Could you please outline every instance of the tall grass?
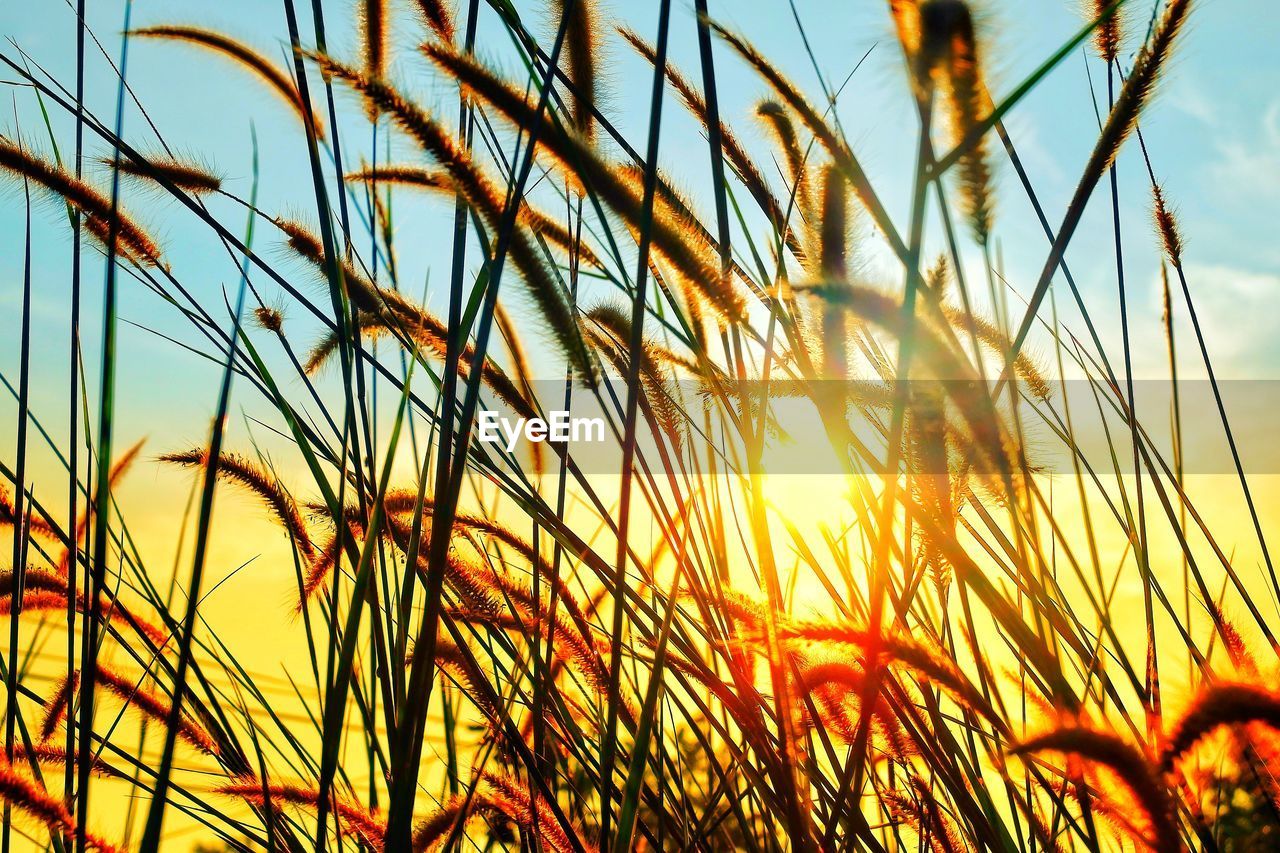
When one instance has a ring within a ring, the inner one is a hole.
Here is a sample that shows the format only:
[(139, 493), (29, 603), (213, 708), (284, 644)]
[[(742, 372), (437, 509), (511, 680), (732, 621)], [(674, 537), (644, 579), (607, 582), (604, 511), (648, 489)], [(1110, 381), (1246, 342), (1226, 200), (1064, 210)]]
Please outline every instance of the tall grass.
[[(1266, 681), (1277, 646), (1266, 525), (1214, 367), (1185, 242), (1142, 119), (1187, 32), (1192, 0), (1159, 3), (1146, 38), (1129, 33), (1139, 2), (1090, 3), (1080, 26), (1025, 79), (996, 85), (983, 19), (962, 0), (893, 0), (884, 8), (884, 44), (901, 55), (903, 112), (913, 120), (910, 193), (896, 204), (841, 122), (837, 88), (805, 93), (792, 57), (769, 57), (702, 0), (690, 11), (662, 0), (652, 33), (626, 26), (595, 0), (556, 0), (534, 11), (501, 3), (338, 4), (284, 2), (283, 60), (213, 29), (159, 20), (123, 29), (111, 121), (84, 102), (86, 22), (76, 19), (77, 82), (69, 88), (12, 44), (0, 51), (24, 119), (0, 139), (0, 175), (20, 189), (27, 222), (20, 342), (14, 455), (3, 460), (0, 519), (13, 550), (0, 582), (7, 715), (0, 778), (4, 849), (260, 849), (455, 850), (1265, 850), (1280, 846), (1280, 695)], [(276, 96), (311, 185), (288, 187), (302, 213), (260, 204), (257, 135), (246, 198), (234, 167), (175, 152), (130, 85), (128, 57), (141, 50), (241, 69), (243, 85)], [(130, 396), (116, 394), (121, 287), (157, 294), (168, 312), (147, 330), (216, 366), (217, 388), (173, 388), (213, 416), (147, 458), (117, 445)], [(1004, 119), (1087, 45), (1108, 73), (1106, 110), (1065, 209), (1041, 199)], [(1162, 321), (1173, 387), (1172, 425), (1138, 409), (1131, 334), (1156, 322), (1134, 310), (1132, 243), (1153, 238), (1123, 222), (1118, 170), (1140, 164), (1149, 178), (1164, 285)], [(71, 242), (70, 376), (31, 359), (31, 205), (42, 195), (67, 211)], [(1191, 483), (1175, 327), (1186, 310), (1236, 474), (1229, 493)], [(249, 553), (286, 594), (278, 609), (299, 651), (282, 662), (202, 607), (239, 577), (213, 563)], [(1104, 341), (1066, 261), (1104, 176), (1110, 188), (1120, 339)], [(550, 442), (510, 452), (479, 438), (480, 412), (532, 418), (558, 409), (602, 413), (613, 467), (599, 470), (596, 449)], [(159, 545), (179, 555), (172, 568), (154, 564), (122, 496), (139, 468), (192, 478), (187, 510), (169, 509)], [(1036, 210), (1050, 245), (1024, 292), (1000, 258), (1003, 207)], [(423, 203), (452, 206), (450, 257), (411, 270)], [(205, 238), (228, 257), (236, 293), (218, 294), (177, 248)], [(632, 105), (610, 96), (610, 51), (638, 53), (650, 97)], [(80, 347), (81, 294), (104, 260), (101, 353)], [(748, 127), (726, 113), (719, 83), (731, 63), (758, 86)], [(799, 486), (776, 454), (795, 432), (830, 469)], [(278, 535), (252, 542), (228, 519), (232, 493), (244, 493)], [(1248, 531), (1217, 527), (1213, 504), (1234, 498), (1237, 484), (1251, 515)], [(709, 193), (683, 193), (668, 164), (693, 157), (707, 169)], [(67, 383), (69, 413), (33, 408), (31, 383)], [(407, 83), (427, 77), (458, 109), (430, 109)], [(671, 127), (691, 119), (706, 148), (673, 150)], [(668, 46), (696, 35), (698, 68), (677, 68)], [(183, 225), (162, 242), (145, 225), (159, 206)], [(59, 461), (58, 483), (30, 473), (34, 446)], [(82, 168), (85, 132), (110, 180), (108, 189)], [(61, 162), (60, 119), (75, 119), (75, 165)], [(1067, 281), (1077, 310), (1058, 317), (1057, 278)], [(1019, 180), (999, 187), (1005, 157)]]

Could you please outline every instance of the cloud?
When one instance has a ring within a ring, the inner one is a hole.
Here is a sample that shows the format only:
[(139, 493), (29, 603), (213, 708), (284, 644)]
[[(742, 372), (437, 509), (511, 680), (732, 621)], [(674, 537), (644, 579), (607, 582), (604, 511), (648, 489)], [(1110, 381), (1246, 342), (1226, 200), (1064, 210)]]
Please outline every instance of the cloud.
[(1258, 137), (1253, 139), (1235, 138), (1217, 143), (1219, 159), (1209, 166), (1209, 173), (1214, 185), (1241, 198), (1264, 201), (1273, 206), (1280, 191), (1280, 101), (1274, 101), (1263, 113)]
[[(1280, 342), (1265, 310), (1260, 315), (1259, 306), (1273, 306), (1280, 297), (1280, 274), (1255, 272), (1224, 265), (1190, 264), (1186, 269), (1188, 285), (1216, 372), (1225, 377), (1252, 378), (1280, 375)], [(1179, 337), (1180, 363), (1187, 365), (1198, 364), (1199, 356), (1191, 357), (1196, 350), (1179, 284), (1172, 277), (1173, 309)], [(1159, 286), (1154, 288), (1159, 300)]]
[(1219, 113), (1218, 105), (1194, 78), (1179, 77), (1175, 84), (1162, 100), (1173, 108), (1195, 119), (1209, 127), (1213, 127), (1218, 123)]

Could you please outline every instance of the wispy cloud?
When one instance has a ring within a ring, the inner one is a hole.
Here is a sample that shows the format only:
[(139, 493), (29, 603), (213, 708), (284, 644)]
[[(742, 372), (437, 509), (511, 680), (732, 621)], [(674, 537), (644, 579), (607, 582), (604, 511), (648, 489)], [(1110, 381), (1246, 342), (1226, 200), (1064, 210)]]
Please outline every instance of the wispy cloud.
[[(1257, 306), (1274, 304), (1280, 293), (1280, 274), (1256, 272), (1225, 265), (1191, 264), (1186, 269), (1189, 288), (1217, 372), (1225, 377), (1252, 378), (1274, 375), (1280, 354), (1280, 342), (1270, 324), (1258, 322)], [(1185, 321), (1187, 312), (1175, 279), (1171, 284), (1174, 288), (1173, 312), (1180, 329), (1185, 329), (1180, 347), (1186, 357), (1191, 358), (1194, 346), (1189, 337), (1190, 327)], [(1197, 363), (1199, 359), (1179, 358), (1184, 365)], [(1158, 284), (1153, 290), (1158, 301)]]
[(1188, 75), (1183, 75), (1176, 78), (1175, 84), (1161, 102), (1193, 118), (1210, 127), (1216, 124), (1220, 114), (1217, 104), (1197, 79)]
[(1241, 198), (1263, 201), (1269, 205), (1275, 205), (1280, 191), (1280, 101), (1273, 101), (1263, 113), (1257, 135), (1252, 138), (1234, 138), (1221, 141), (1217, 146), (1219, 159), (1209, 166), (1210, 176), (1217, 187)]

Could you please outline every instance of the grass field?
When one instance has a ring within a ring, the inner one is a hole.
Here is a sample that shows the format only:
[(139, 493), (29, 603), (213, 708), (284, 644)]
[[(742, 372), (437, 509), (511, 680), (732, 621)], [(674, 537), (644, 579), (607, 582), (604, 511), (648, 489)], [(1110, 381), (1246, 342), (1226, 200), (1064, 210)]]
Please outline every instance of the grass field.
[[(951, 0), (865, 0), (880, 28), (846, 56), (825, 56), (824, 9), (777, 4), (802, 49), (775, 54), (763, 12), (657, 0), (644, 4), (286, 0), (226, 31), (123, 0), (104, 29), (68, 0), (58, 32), (0, 45), (1, 81), (15, 104), (0, 136), (4, 207), (4, 440), (0, 448), (0, 673), (5, 683), (2, 850), (873, 850), (1280, 850), (1280, 692), (1273, 690), (1280, 589), (1271, 554), (1279, 469), (1266, 464), (1270, 385), (1238, 383), (1241, 362), (1214, 360), (1246, 336), (1197, 309), (1223, 303), (1178, 212), (1183, 161), (1147, 119), (1197, 35), (1198, 0), (1089, 2), (1030, 64), (1001, 62), (1000, 19), (1035, 11)], [(1036, 132), (1082, 140), (1079, 157), (1051, 159), (1019, 117), (1069, 66), (1082, 93)], [(598, 418), (599, 437), (490, 442), (485, 419), (553, 418)], [(859, 157), (869, 126), (894, 128), (893, 156)], [(1233, 307), (1265, 328), (1274, 298), (1258, 293)], [(872, 114), (844, 106), (870, 88), (887, 107)], [(210, 139), (207, 151), (184, 135), (183, 114)]]

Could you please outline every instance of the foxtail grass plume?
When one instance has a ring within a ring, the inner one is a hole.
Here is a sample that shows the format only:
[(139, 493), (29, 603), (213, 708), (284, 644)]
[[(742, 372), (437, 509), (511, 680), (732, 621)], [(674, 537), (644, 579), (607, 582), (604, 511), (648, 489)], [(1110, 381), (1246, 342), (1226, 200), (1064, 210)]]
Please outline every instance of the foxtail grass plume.
[[(20, 744), (15, 744), (13, 750), (13, 761), (10, 766), (65, 767), (69, 766), (73, 769), (78, 766), (78, 756), (74, 753), (68, 756), (64, 745), (42, 744), (32, 744), (29, 748)], [(90, 757), (88, 764), (90, 774), (95, 777), (121, 779), (126, 776), (100, 758)], [(91, 838), (87, 840), (87, 850), (106, 850), (115, 849), (100, 841), (95, 845)]]
[[(908, 444), (907, 453), (912, 462), (911, 470), (919, 472), (912, 482), (920, 493), (922, 505), (936, 515), (938, 524), (946, 535), (954, 529), (955, 520), (950, 476), (948, 426), (945, 395), (936, 383), (916, 382), (911, 385), (906, 434)], [(941, 574), (943, 562), (935, 547), (926, 539), (926, 554), (934, 571)], [(939, 577), (939, 586), (945, 586)]]
[[(604, 161), (576, 135), (558, 132), (546, 116), (537, 117), (535, 108), (526, 98), (473, 59), (439, 45), (423, 45), (424, 53), (439, 67), (518, 126), (527, 129), (540, 125), (539, 144), (557, 160), (567, 175), (590, 187), (635, 231), (643, 220), (641, 193), (619, 175), (617, 167)], [(691, 245), (677, 223), (656, 215), (650, 224), (654, 249), (661, 254), (712, 304), (729, 320), (740, 320), (745, 305), (741, 295), (731, 288), (718, 273), (717, 266), (702, 250)]]
[(357, 181), (369, 183), (400, 185), (428, 189), (447, 189), (452, 191), (452, 184), (447, 173), (441, 170), (435, 170), (409, 165), (385, 164), (387, 165), (367, 166), (355, 171), (349, 172), (344, 176), (347, 181)]
[[(317, 56), (316, 60), (326, 72), (342, 79), (387, 113), (448, 171), (455, 185), (477, 209), (489, 226), (497, 231), (501, 226), (505, 197), (484, 175), (457, 141), (425, 112), (404, 98), (394, 89), (330, 58)], [(544, 315), (548, 329), (562, 347), (570, 363), (585, 382), (594, 383), (596, 376), (595, 365), (580, 337), (573, 309), (563, 286), (552, 276), (523, 228), (516, 228), (512, 233), (509, 250), (512, 261), (525, 277), (529, 293)], [(446, 49), (424, 44), (423, 50)]]
[[(361, 0), (358, 4), (358, 12), (364, 72), (373, 79), (379, 79), (385, 76), (389, 43), (389, 0)], [(371, 122), (377, 120), (378, 114), (376, 105), (367, 102), (368, 116)]]
[[(591, 638), (592, 631), (582, 606), (564, 579), (560, 577), (528, 540), (496, 520), (466, 512), (460, 512), (455, 515), (455, 527), (461, 532), (478, 534), (492, 539), (515, 552), (530, 563), (559, 603), (570, 615), (584, 639)], [(390, 518), (389, 522), (393, 533), (405, 530), (399, 517), (417, 510), (418, 496), (415, 490), (395, 490), (384, 497), (384, 507)], [(429, 516), (434, 512), (434, 500), (424, 496), (422, 512)], [(407, 543), (409, 537), (403, 536), (402, 541)]]
[[(456, 191), (448, 172), (407, 165), (390, 164), (385, 166), (369, 167), (347, 173), (346, 180), (375, 184), (388, 184), (452, 195)], [(565, 226), (548, 214), (534, 207), (527, 200), (521, 205), (520, 219), (530, 230), (567, 254), (577, 254), (581, 261), (595, 267), (603, 269), (602, 261), (585, 242), (576, 238)]]
[(103, 157), (98, 160), (107, 167), (118, 168), (121, 174), (143, 184), (157, 185), (161, 183), (167, 183), (192, 195), (203, 195), (218, 192), (222, 185), (222, 178), (203, 165), (167, 155), (155, 155), (136, 160), (122, 156), (118, 162), (112, 157)]
[[(67, 577), (56, 570), (28, 567), (23, 576), (23, 594), (18, 604), (22, 612), (43, 613), (67, 610), (69, 589)], [(164, 647), (169, 639), (167, 631), (137, 616), (119, 599), (110, 600), (100, 597), (95, 609), (104, 623), (119, 623), (127, 626), (158, 649)], [(14, 598), (16, 575), (11, 571), (0, 572), (0, 615), (15, 613)], [(75, 607), (79, 613), (88, 613), (85, 595), (77, 592)]]
[[(994, 354), (1003, 360), (1011, 353), (1011, 341), (989, 320), (953, 306), (944, 306), (941, 313), (954, 326), (971, 334)], [(1019, 350), (1013, 357), (1013, 371), (1025, 384), (1029, 392), (1040, 401), (1047, 401), (1052, 395), (1052, 387), (1035, 360), (1024, 350)]]
[[(320, 801), (320, 794), (318, 790), (299, 784), (264, 782), (254, 779), (221, 784), (215, 788), (215, 792), (224, 796), (241, 798), (260, 807), (266, 806), (268, 798), (273, 802), (313, 810), (317, 807)], [(340, 821), (365, 844), (380, 850), (386, 824), (362, 806), (345, 797), (335, 796), (334, 808)]]
[[(695, 256), (689, 259), (707, 273), (719, 267), (719, 251), (716, 238), (702, 223), (693, 210), (690, 201), (675, 188), (660, 170), (656, 177), (653, 216), (650, 222), (655, 228), (659, 222), (674, 237), (678, 235), (683, 241), (682, 249), (690, 249)], [(740, 299), (731, 284), (735, 278), (759, 293), (752, 280), (734, 259), (728, 261), (728, 276), (718, 274), (715, 283), (689, 280), (707, 299), (714, 293), (713, 305)], [(617, 167), (616, 172), (630, 193), (637, 208), (642, 204), (645, 181), (645, 170), (635, 163)], [(681, 260), (666, 253), (668, 244), (665, 240), (660, 244), (655, 241), (653, 251), (656, 258), (665, 260), (681, 279), (688, 279), (687, 266)], [(638, 225), (628, 225), (632, 235), (638, 242), (640, 233)], [(666, 279), (654, 274), (661, 287)], [(651, 269), (658, 267), (651, 261)]]
[(845, 622), (791, 622), (780, 625), (780, 634), (787, 639), (804, 642), (828, 642), (848, 644), (867, 650), (883, 653), (949, 691), (965, 705), (993, 721), (999, 721), (998, 716), (972, 683), (947, 656), (942, 649), (901, 634), (875, 636), (863, 626)]
[(1091, 18), (1099, 21), (1093, 33), (1093, 44), (1098, 56), (1108, 63), (1114, 62), (1118, 55), (1122, 39), (1121, 7), (1112, 9), (1116, 4), (1110, 0), (1092, 0), (1088, 8)]
[[(989, 110), (972, 15), (968, 4), (962, 0), (925, 0), (919, 7), (921, 26), (921, 62), (944, 81), (946, 93), (945, 102), (954, 145), (967, 138), (986, 117)], [(993, 206), (990, 169), (985, 136), (978, 136), (966, 150), (958, 163), (960, 199), (966, 219), (977, 242), (984, 245), (988, 242), (992, 228)]]
[(413, 853), (428, 853), (449, 836), (456, 828), (460, 828), (470, 817), (482, 815), (492, 808), (482, 794), (476, 792), (469, 795), (458, 794), (445, 801), (433, 812), (415, 825), (412, 841)]
[[(92, 671), (97, 683), (104, 686), (127, 707), (133, 709), (158, 724), (166, 725), (171, 713), (171, 707), (168, 701), (157, 693), (141, 686), (143, 678), (129, 675), (99, 662)], [(178, 736), (191, 746), (203, 753), (215, 755), (219, 752), (216, 742), (205, 728), (184, 713), (178, 725)]]
[(557, 26), (565, 26), (564, 63), (573, 88), (571, 113), (573, 125), (579, 134), (589, 142), (595, 137), (595, 125), (593, 111), (599, 102), (599, 77), (597, 68), (602, 43), (596, 11), (596, 3), (591, 0), (551, 0), (550, 6), (555, 10), (557, 19), (568, 15), (567, 21), (557, 20)]
[(533, 400), (534, 394), (531, 384), (533, 376), (528, 354), (519, 331), (513, 318), (501, 303), (495, 303), (494, 318), (495, 325), (501, 336), (513, 368), (514, 380), (522, 389), (529, 400)]
[(835, 167), (830, 166), (823, 172), (820, 243), (821, 276), (828, 281), (845, 281), (848, 276), (848, 253), (850, 220), (846, 182)]
[[(889, 791), (886, 796), (893, 814), (904, 823), (912, 827), (923, 843), (927, 843), (933, 853), (956, 853), (966, 848), (952, 820), (939, 805), (936, 794), (918, 776), (913, 778), (910, 790)], [(1047, 832), (1045, 837), (1052, 837)]]
[(913, 64), (921, 43), (919, 0), (888, 0), (890, 15), (899, 42), (908, 61)]
[(1025, 740), (1010, 751), (1016, 755), (1028, 755), (1046, 751), (1061, 752), (1110, 769), (1131, 789), (1152, 833), (1147, 843), (1158, 853), (1178, 853), (1182, 847), (1172, 804), (1165, 786), (1158, 781), (1141, 752), (1114, 734), (1072, 725)]
[(787, 176), (796, 199), (796, 203), (803, 215), (811, 217), (814, 211), (805, 160), (793, 123), (785, 108), (775, 100), (765, 99), (756, 106), (756, 114), (770, 131), (787, 167)]
[(899, 257), (906, 257), (906, 247), (874, 190), (867, 175), (854, 155), (808, 100), (763, 54), (744, 38), (711, 21), (711, 28), (746, 61), (768, 83), (787, 106), (793, 110), (817, 141), (829, 154), (851, 185), (860, 202)]
[(1160, 755), (1160, 769), (1168, 773), (1177, 760), (1191, 750), (1195, 744), (1219, 727), (1259, 723), (1280, 731), (1280, 695), (1261, 686), (1235, 683), (1219, 683), (1203, 687), (1169, 734)]
[(455, 37), (455, 31), (453, 13), (448, 4), (445, 0), (415, 0), (414, 7), (419, 17), (438, 39), (446, 43), (452, 43)]
[(254, 318), (258, 326), (265, 330), (279, 335), (283, 333), (284, 316), (281, 310), (272, 306), (261, 305), (254, 309)]
[(199, 27), (179, 25), (159, 25), (132, 30), (130, 34), (135, 37), (174, 41), (193, 45), (225, 57), (261, 80), (279, 97), (283, 99), (305, 124), (312, 127), (317, 137), (323, 139), (325, 135), (324, 126), (320, 118), (303, 100), (300, 92), (287, 73), (260, 53), (240, 42), (225, 35)]
[[(968, 431), (966, 453), (972, 454), (992, 471), (1006, 474), (1010, 471), (1013, 450), (1009, 433), (985, 390), (978, 388), (974, 371), (936, 330), (925, 324), (918, 324), (912, 333), (916, 349), (915, 362), (936, 379), (967, 381), (944, 381), (943, 387)], [(862, 285), (852, 284), (833, 285), (821, 283), (798, 286), (797, 290), (843, 305), (857, 318), (899, 340), (905, 331), (900, 300)]]
[(161, 266), (158, 254), (151, 256), (142, 254), (141, 251), (151, 251), (158, 252), (157, 248), (139, 250), (123, 232), (117, 224), (114, 228), (111, 222), (88, 214), (82, 221), (82, 230), (96, 242), (103, 252), (110, 252), (135, 264), (147, 266)]
[[(773, 194), (754, 159), (750, 156), (730, 126), (721, 121), (719, 125), (721, 144), (726, 158), (754, 200), (768, 218), (775, 229), (782, 230), (784, 217), (782, 206)], [(709, 132), (709, 110), (705, 97), (677, 66), (668, 61), (665, 70), (666, 78), (679, 96), (686, 109), (699, 121), (705, 132)], [(656, 64), (656, 51), (650, 43), (630, 28), (618, 26), (618, 32), (629, 45), (652, 65)], [(803, 261), (803, 249), (788, 230), (787, 239), (789, 248)]]
[(87, 216), (85, 228), (105, 245), (114, 230), (118, 250), (133, 261), (154, 267), (160, 263), (161, 252), (154, 239), (131, 218), (113, 205), (110, 199), (99, 190), (62, 169), (36, 156), (11, 140), (0, 138), (0, 170), (20, 179), (25, 179), (62, 198)]
[(452, 830), (472, 817), (494, 817), (509, 821), (531, 837), (541, 838), (553, 853), (594, 852), (596, 848), (581, 837), (571, 839), (541, 802), (531, 803), (524, 784), (503, 776), (487, 773), (469, 793), (451, 798), (416, 825), (412, 839), (412, 850), (416, 853), (426, 853), (440, 849), (439, 844), (449, 838)]
[[(417, 345), (419, 350), (441, 359), (445, 358), (448, 334), (444, 324), (437, 318), (423, 311), (402, 322), (391, 321), (384, 315), (361, 311), (355, 317), (355, 325), (361, 334), (371, 338), (403, 331), (410, 342)], [(481, 380), (507, 406), (524, 417), (535, 417), (536, 413), (527, 394), (490, 359), (486, 357)], [(311, 375), (318, 373), (329, 361), (339, 347), (339, 332), (333, 331), (326, 334), (311, 347), (304, 365), (305, 371)], [(469, 344), (461, 351), (458, 366), (459, 375), (465, 382), (474, 359), (474, 348)]]
[[(292, 497), (276, 477), (263, 466), (238, 455), (224, 452), (218, 458), (213, 466), (217, 476), (237, 484), (258, 496), (270, 509), (303, 556), (308, 559), (314, 557), (315, 549), (305, 523)], [(185, 467), (203, 468), (210, 465), (209, 452), (201, 447), (190, 451), (168, 453), (161, 456), (161, 461)]]
[(59, 681), (50, 697), (46, 702), (39, 732), (39, 742), (44, 743), (49, 741), (61, 726), (66, 717), (72, 699), (76, 694), (79, 687), (80, 672), (76, 670), (65, 676)]
[(508, 776), (494, 773), (487, 773), (483, 778), (492, 792), (492, 796), (503, 800), (526, 815), (531, 815), (537, 826), (538, 832), (556, 853), (575, 853), (579, 851), (586, 853), (595, 853), (596, 847), (576, 832), (572, 839), (540, 796), (529, 794), (527, 785)]
[(608, 689), (608, 671), (599, 653), (588, 638), (582, 638), (563, 615), (558, 613), (553, 621), (538, 615), (546, 606), (536, 607), (526, 588), (498, 576), (494, 585), (500, 593), (519, 605), (522, 612), (513, 613), (508, 611), (474, 611), (462, 608), (450, 609), (449, 615), (454, 621), (484, 625), (494, 629), (511, 631), (531, 639), (549, 641), (554, 655), (567, 664), (594, 690), (604, 691)]
[(55, 797), (40, 783), (29, 776), (19, 772), (6, 762), (0, 761), (0, 799), (20, 813), (28, 815), (45, 825), (52, 835), (65, 835), (83, 842), (86, 849), (106, 853), (114, 853), (120, 849), (82, 830), (59, 797)]
[[(674, 396), (675, 391), (668, 379), (659, 346), (647, 339), (642, 341), (639, 357), (639, 373), (645, 404), (674, 446), (678, 448), (681, 442), (681, 410)], [(633, 354), (629, 352), (632, 332), (632, 320), (629, 308), (615, 303), (603, 303), (589, 310), (584, 319), (584, 326), (587, 336), (621, 376), (625, 377)]]
[(23, 524), (27, 525), (28, 534), (43, 538), (54, 539), (58, 538), (58, 534), (50, 524), (38, 515), (31, 514), (25, 519), (19, 519), (14, 503), (8, 492), (4, 487), (0, 485), (0, 527), (11, 527), (16, 529)]
[(1153, 215), (1154, 224), (1164, 252), (1175, 268), (1181, 266), (1184, 244), (1175, 214), (1168, 204), (1162, 188), (1154, 183), (1152, 187)]
[[(848, 187), (843, 177), (834, 166), (828, 166), (823, 173), (819, 239), (820, 277), (831, 287), (837, 288), (848, 280), (848, 252), (849, 230)], [(847, 373), (847, 345), (846, 308), (836, 300), (823, 300), (822, 333), (826, 378), (841, 381)]]
[[(377, 316), (383, 316), (392, 322), (399, 321), (407, 324), (421, 318), (422, 311), (396, 291), (380, 288), (363, 275), (351, 260), (344, 260), (338, 265), (347, 297), (358, 310)], [(288, 247), (311, 264), (318, 274), (328, 282), (331, 271), (320, 237), (299, 221), (278, 217), (273, 222), (286, 236)]]
[[(72, 543), (68, 542), (54, 569), (64, 579), (70, 571), (73, 553), (79, 553), (84, 556), (79, 547), (84, 540), (91, 516), (87, 508), (77, 517), (74, 535), (75, 548), (71, 547)], [(109, 483), (112, 489), (126, 476), (139, 456), (147, 439), (143, 438), (119, 455), (109, 471)]]
[(1105, 173), (1110, 167), (1124, 142), (1132, 132), (1142, 110), (1150, 98), (1189, 15), (1192, 5), (1190, 0), (1170, 0), (1161, 19), (1152, 36), (1137, 57), (1125, 84), (1122, 88), (1109, 115), (1087, 172)]
[(1083, 172), (1047, 259), (1013, 342), (1013, 349), (1018, 351), (1031, 330), (1038, 311), (1065, 250), (1081, 219), (1088, 201), (1102, 176), (1107, 172), (1136, 125), (1140, 114), (1147, 103), (1185, 25), (1192, 7), (1191, 0), (1170, 0), (1158, 25), (1135, 61), (1130, 74), (1116, 99)]
[[(16, 597), (12, 594), (0, 596), (0, 615), (6, 616), (15, 615), (19, 613), (40, 613), (65, 611), (67, 604), (67, 598), (65, 593), (59, 593), (41, 590), (28, 589), (23, 592), (19, 603), (15, 608)], [(79, 611), (84, 612), (82, 606)]]
[[(358, 332), (371, 335), (386, 334), (400, 335), (442, 358), (446, 352), (448, 333), (443, 323), (424, 309), (412, 303), (397, 291), (379, 288), (365, 277), (350, 261), (341, 265), (347, 296), (357, 309), (355, 322)], [(322, 274), (328, 275), (328, 266), (320, 239), (305, 226), (293, 220), (278, 219), (274, 222), (288, 238), (288, 246)], [(485, 359), (484, 380), (515, 411), (530, 413), (528, 401), (489, 359)], [(324, 335), (312, 348), (305, 367), (308, 374), (319, 371), (339, 347), (340, 329), (334, 329)], [(468, 345), (463, 351), (459, 367), (469, 367), (473, 353)]]
[(950, 263), (945, 254), (940, 254), (933, 265), (925, 273), (924, 283), (927, 288), (926, 294), (934, 301), (940, 303), (946, 299), (953, 279)]
[(1243, 674), (1257, 677), (1260, 671), (1258, 661), (1243, 638), (1234, 622), (1225, 615), (1216, 603), (1209, 601), (1206, 605), (1219, 635), (1234, 667)]

